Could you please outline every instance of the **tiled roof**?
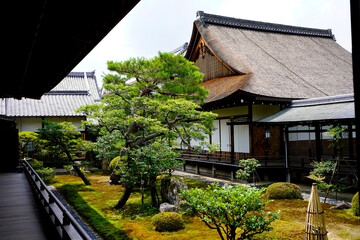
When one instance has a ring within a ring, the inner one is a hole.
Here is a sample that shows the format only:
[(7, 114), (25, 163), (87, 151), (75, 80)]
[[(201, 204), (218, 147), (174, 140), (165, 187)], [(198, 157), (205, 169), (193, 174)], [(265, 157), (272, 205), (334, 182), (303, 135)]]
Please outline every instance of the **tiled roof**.
[(306, 122), (319, 121), (349, 119), (354, 119), (355, 117), (354, 101), (353, 94), (342, 95), (329, 97), (308, 99), (304, 100), (297, 100), (293, 101), (291, 106), (275, 114), (265, 118), (258, 122), (265, 123), (271, 123), (275, 124), (297, 122)]
[(170, 52), (172, 53), (184, 55), (186, 52), (188, 48), (188, 42), (185, 42), (184, 44)]
[(94, 72), (72, 72), (55, 87), (49, 92), (43, 95), (40, 100), (24, 98), (20, 100), (18, 100), (11, 98), (0, 100), (0, 108), (1, 114), (10, 117), (35, 117), (58, 116), (84, 116), (79, 113), (75, 113), (75, 110), (81, 106), (94, 103), (100, 100), (100, 96)]

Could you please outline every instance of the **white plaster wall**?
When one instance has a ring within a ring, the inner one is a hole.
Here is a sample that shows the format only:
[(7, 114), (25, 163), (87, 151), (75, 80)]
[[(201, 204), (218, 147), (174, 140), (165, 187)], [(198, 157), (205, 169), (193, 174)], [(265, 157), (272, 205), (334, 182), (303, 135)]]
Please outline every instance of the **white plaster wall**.
[(230, 122), (230, 119), (222, 119), (220, 120), (221, 136), (221, 151), (226, 151), (230, 152), (231, 150), (231, 141), (230, 136), (231, 138), (230, 130), (230, 126), (226, 124), (226, 122)]
[(27, 131), (34, 132), (38, 132), (38, 128), (39, 130), (42, 126), (42, 119), (40, 118), (32, 118), (28, 117), (30, 118), (16, 118), (17, 130), (18, 128), (19, 132)]
[(227, 117), (239, 115), (244, 115), (248, 114), (248, 110), (247, 106), (242, 106), (238, 107), (228, 108), (212, 110), (213, 113), (217, 113), (218, 115), (218, 117)]
[(234, 125), (234, 151), (237, 152), (246, 153), (250, 153), (250, 146), (249, 141), (250, 143), (249, 132), (249, 125)]
[(84, 129), (80, 128), (82, 120), (85, 120), (85, 117), (45, 117), (44, 120), (54, 122), (63, 122), (65, 121), (70, 122), (78, 128), (76, 130), (80, 131), (84, 131)]
[[(21, 118), (16, 118), (17, 129), (21, 132), (25, 131), (38, 132), (38, 129), (42, 128), (42, 118), (40, 117), (25, 117)], [(78, 131), (83, 131), (85, 130), (80, 128), (82, 119), (83, 120), (85, 120), (85, 117), (47, 117), (43, 119), (47, 121), (57, 122), (61, 122), (65, 121), (72, 122), (72, 124), (76, 126)]]
[(253, 121), (256, 121), (264, 118), (274, 114), (280, 111), (280, 106), (278, 105), (253, 105)]
[(215, 129), (212, 133), (214, 134), (211, 136), (212, 142), (213, 144), (217, 143), (220, 144), (220, 135), (219, 124), (219, 120), (214, 120), (214, 127)]

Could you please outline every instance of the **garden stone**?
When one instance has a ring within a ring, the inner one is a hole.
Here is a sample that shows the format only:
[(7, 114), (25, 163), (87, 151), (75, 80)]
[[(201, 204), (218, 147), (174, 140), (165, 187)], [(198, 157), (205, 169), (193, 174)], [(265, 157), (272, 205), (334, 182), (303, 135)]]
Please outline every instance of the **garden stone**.
[(338, 210), (347, 209), (351, 208), (351, 204), (343, 201), (342, 202), (336, 205), (337, 206), (330, 207), (330, 209), (336, 209)]
[(160, 206), (159, 211), (162, 212), (176, 212), (177, 214), (178, 210), (178, 207), (172, 204), (168, 203), (165, 202), (165, 203), (160, 204)]
[(110, 184), (113, 185), (119, 185), (121, 184), (120, 180), (121, 176), (116, 174), (113, 172), (112, 172), (110, 176)]
[(175, 177), (169, 178), (168, 177), (161, 180), (161, 197), (163, 201), (163, 202), (167, 202), (171, 204), (178, 205), (181, 201), (181, 199), (179, 195), (181, 189), (182, 190), (188, 190), (188, 188), (186, 184), (183, 179), (182, 177), (176, 178)]
[(178, 204), (178, 209), (181, 211), (185, 211), (191, 208), (189, 204), (188, 204), (182, 199), (180, 199), (180, 202)]

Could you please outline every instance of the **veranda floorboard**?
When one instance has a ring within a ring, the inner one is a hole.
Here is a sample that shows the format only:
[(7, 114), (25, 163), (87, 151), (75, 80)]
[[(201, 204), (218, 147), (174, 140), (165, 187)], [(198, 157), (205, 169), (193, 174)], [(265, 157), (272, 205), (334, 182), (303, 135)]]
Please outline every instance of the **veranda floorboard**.
[(54, 240), (58, 240), (59, 238), (55, 229), (50, 223), (46, 215), (44, 215), (32, 192), (31, 187), (24, 173), (0, 173), (0, 239), (13, 240), (44, 240), (49, 239)]

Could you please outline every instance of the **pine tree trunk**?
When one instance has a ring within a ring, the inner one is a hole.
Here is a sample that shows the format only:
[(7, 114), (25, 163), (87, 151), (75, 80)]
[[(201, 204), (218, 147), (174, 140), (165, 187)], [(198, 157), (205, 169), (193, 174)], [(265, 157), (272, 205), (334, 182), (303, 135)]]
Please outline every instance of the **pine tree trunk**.
[(151, 203), (153, 207), (157, 207), (158, 206), (157, 195), (156, 185), (155, 184), (156, 180), (156, 176), (150, 176), (149, 185), (150, 183), (151, 199)]
[(92, 185), (90, 181), (85, 175), (78, 167), (77, 165), (73, 165), (73, 167), (78, 176), (82, 179), (85, 185)]
[[(82, 179), (85, 185), (91, 185), (91, 184), (88, 178), (86, 178), (85, 174), (80, 170), (76, 164), (74, 164), (73, 167), (78, 176)], [(67, 151), (65, 152), (67, 156), (69, 161), (73, 163), (73, 160), (71, 155), (70, 152)]]
[(131, 185), (127, 185), (125, 188), (124, 194), (123, 194), (121, 198), (115, 206), (115, 209), (120, 209), (124, 207), (132, 192), (132, 188), (133, 189)]

